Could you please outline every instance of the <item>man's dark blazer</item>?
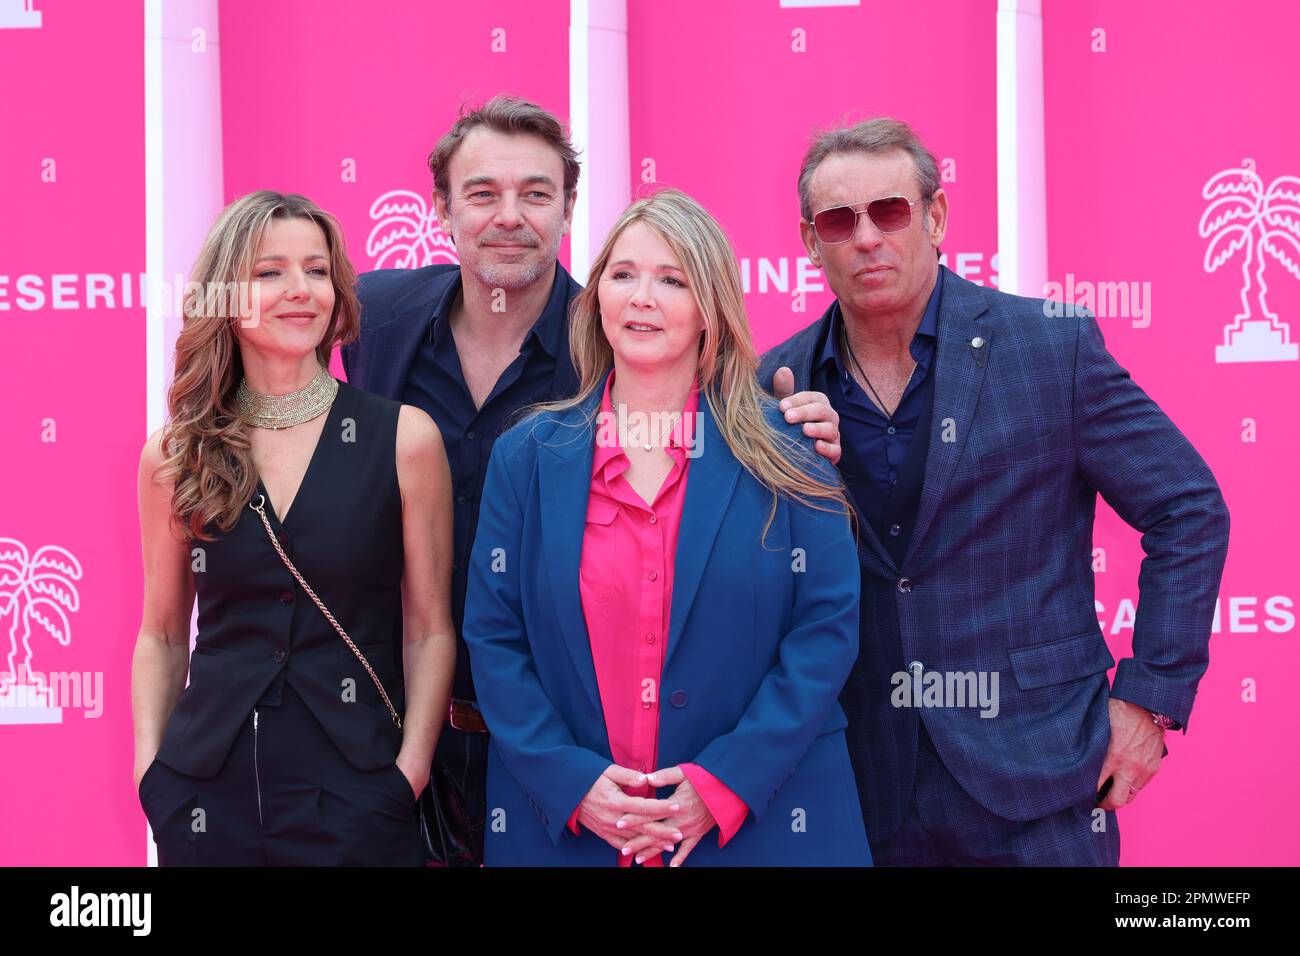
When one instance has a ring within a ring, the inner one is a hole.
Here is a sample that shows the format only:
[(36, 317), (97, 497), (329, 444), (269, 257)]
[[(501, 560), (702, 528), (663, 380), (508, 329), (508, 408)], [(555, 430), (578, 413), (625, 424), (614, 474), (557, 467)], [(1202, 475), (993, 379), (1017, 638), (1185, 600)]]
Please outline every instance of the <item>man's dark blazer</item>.
[[(409, 373), (436, 307), (461, 274), (458, 265), (438, 264), (410, 270), (398, 269), (377, 270), (360, 275), (358, 293), (363, 305), (360, 338), (342, 349), (342, 359), (349, 383), (359, 388), (399, 401), (403, 400)], [(558, 345), (555, 378), (552, 391), (559, 397), (576, 393), (578, 384), (569, 356), (568, 327), (566, 322)], [(561, 268), (556, 280), (567, 282), (569, 302), (581, 291), (581, 287)]]
[[(1208, 640), (1228, 541), (1228, 512), (1211, 470), (1179, 430), (1106, 351), (1096, 320), (1084, 310), (1064, 318), (1048, 318), (1042, 300), (1006, 295), (945, 272), (938, 331), (936, 382), (923, 491), (914, 529), (901, 567), (896, 567), (867, 521), (858, 522), (863, 609), (859, 659), (842, 695), (863, 810), (873, 845), (897, 830), (912, 792), (920, 719), (948, 769), (969, 793), (990, 811), (1010, 820), (1034, 820), (1093, 797), (1110, 738), (1108, 694), (1188, 723), (1198, 681), (1208, 666)], [(1093, 599), (1092, 534), (1098, 492), (1141, 536), (1144, 549), (1132, 657), (1120, 660), (1112, 688), (1105, 675), (1114, 662), (1099, 628)], [(894, 707), (895, 673), (997, 672), (1000, 704), (996, 717), (981, 717), (979, 707)], [(813, 388), (813, 367), (829, 323), (830, 309), (822, 319), (764, 355), (760, 382), (784, 364), (794, 371), (796, 390)]]

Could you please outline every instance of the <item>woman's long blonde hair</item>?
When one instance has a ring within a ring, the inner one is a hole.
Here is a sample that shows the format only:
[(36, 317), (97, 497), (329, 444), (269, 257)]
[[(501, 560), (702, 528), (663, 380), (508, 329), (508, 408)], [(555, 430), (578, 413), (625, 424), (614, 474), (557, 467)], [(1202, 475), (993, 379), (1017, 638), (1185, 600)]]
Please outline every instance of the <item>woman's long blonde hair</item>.
[(213, 540), (204, 530), (211, 522), (223, 532), (231, 529), (255, 491), (257, 478), (246, 428), (235, 411), (234, 394), (244, 374), (236, 325), (242, 319), (236, 302), (244, 300), (259, 247), (273, 219), (305, 219), (315, 222), (325, 235), (336, 302), (324, 335), (316, 350), (317, 361), (327, 368), (334, 347), (356, 340), (359, 329), (359, 306), (355, 288), (357, 275), (346, 255), (342, 230), (335, 218), (301, 195), (257, 190), (228, 205), (206, 236), (186, 289), (183, 326), (175, 346), (174, 380), (168, 395), (169, 417), (162, 436), (163, 461), (154, 477), (173, 481), (172, 514), (175, 525), (190, 539)]
[(601, 385), (613, 362), (613, 351), (604, 333), (597, 290), (617, 240), (627, 228), (639, 221), (655, 231), (671, 248), (683, 266), (703, 319), (698, 376), (701, 390), (722, 437), (740, 464), (774, 496), (763, 535), (775, 516), (778, 496), (793, 498), (818, 508), (852, 514), (841, 483), (830, 484), (813, 477), (806, 468), (816, 453), (773, 428), (765, 418), (764, 405), (773, 402), (756, 381), (758, 362), (745, 314), (741, 283), (734, 249), (720, 225), (696, 200), (680, 190), (666, 188), (631, 204), (612, 227), (589, 272), (589, 283), (573, 302), (570, 320), (570, 349), (580, 388), (576, 397), (531, 407), (529, 412), (566, 410), (585, 403)]

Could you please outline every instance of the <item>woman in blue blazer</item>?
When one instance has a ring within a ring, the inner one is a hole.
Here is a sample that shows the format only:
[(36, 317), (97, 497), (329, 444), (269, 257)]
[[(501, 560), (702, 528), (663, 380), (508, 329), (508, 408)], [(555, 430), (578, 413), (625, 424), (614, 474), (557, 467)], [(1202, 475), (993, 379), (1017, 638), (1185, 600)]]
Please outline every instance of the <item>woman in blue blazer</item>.
[[(848, 508), (837, 475), (759, 387), (734, 251), (718, 224), (690, 196), (666, 189), (629, 207), (612, 230), (591, 270), (593, 281), (575, 302), (569, 339), (581, 386), (576, 398), (538, 408), (497, 440), (488, 467), (469, 575), (464, 633), (490, 738), (485, 861), (488, 865), (605, 865), (658, 862), (665, 847), (693, 865), (871, 865), (838, 696), (858, 653), (859, 571)], [(617, 683), (646, 663), (646, 618), (665, 584), (665, 641), (635, 696)], [(661, 517), (676, 529), (675, 549), (665, 546), (663, 582), (638, 548)], [(607, 597), (634, 613), (601, 619), (597, 604)]]

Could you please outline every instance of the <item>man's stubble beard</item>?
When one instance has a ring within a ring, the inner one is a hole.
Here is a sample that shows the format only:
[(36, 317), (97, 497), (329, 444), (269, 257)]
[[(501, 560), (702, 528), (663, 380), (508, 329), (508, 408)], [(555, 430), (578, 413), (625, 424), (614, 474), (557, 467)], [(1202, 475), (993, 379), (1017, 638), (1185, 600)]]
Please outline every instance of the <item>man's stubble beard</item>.
[[(527, 266), (521, 269), (519, 265), (492, 265), (479, 260), (469, 263), (461, 262), (462, 268), (466, 268), (486, 287), (515, 291), (530, 286), (555, 270), (562, 234), (557, 237), (543, 256), (530, 262)], [(456, 239), (453, 231), (452, 238), (455, 244)]]
[(475, 264), (470, 267), (473, 274), (485, 286), (494, 289), (498, 288), (510, 291), (515, 291), (532, 285), (555, 267), (555, 256), (543, 259), (537, 259), (522, 268), (518, 265), (499, 265)]

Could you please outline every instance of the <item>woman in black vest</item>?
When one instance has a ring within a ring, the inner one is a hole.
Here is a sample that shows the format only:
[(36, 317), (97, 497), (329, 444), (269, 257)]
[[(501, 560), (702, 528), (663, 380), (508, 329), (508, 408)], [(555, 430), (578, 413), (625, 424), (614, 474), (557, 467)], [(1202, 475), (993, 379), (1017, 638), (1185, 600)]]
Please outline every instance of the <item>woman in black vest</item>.
[[(448, 465), (437, 426), (424, 412), (341, 384), (326, 370), (333, 348), (356, 337), (359, 319), (354, 277), (336, 220), (301, 196), (257, 191), (229, 205), (206, 238), (187, 291), (184, 327), (177, 340), (168, 424), (150, 437), (140, 457), (139, 492), (146, 593), (132, 669), (137, 786), (163, 865), (419, 865), (423, 856), (415, 801), (428, 780), (434, 747), (447, 707), (455, 650), (450, 604), (452, 514)], [(197, 594), (198, 625), (193, 656), (189, 653), (190, 618)]]

